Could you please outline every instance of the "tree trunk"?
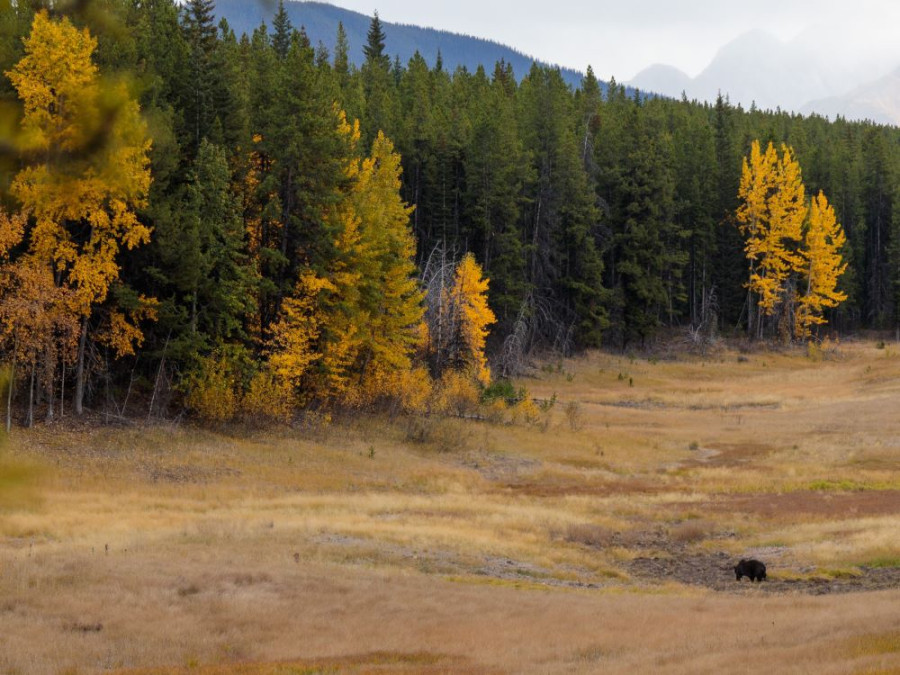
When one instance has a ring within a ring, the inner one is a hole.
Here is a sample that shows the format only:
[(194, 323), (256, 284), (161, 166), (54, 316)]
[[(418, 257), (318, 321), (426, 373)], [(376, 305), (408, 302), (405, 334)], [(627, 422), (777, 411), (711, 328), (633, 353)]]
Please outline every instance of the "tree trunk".
[(34, 424), (34, 396), (35, 374), (35, 367), (33, 364), (32, 367), (29, 388), (29, 401), (26, 425), (28, 428), (32, 428)]
[(52, 378), (47, 388), (48, 404), (45, 419), (45, 423), (49, 424), (54, 420), (54, 406), (55, 394)]
[[(12, 366), (10, 370), (9, 377), (7, 395), (6, 427), (7, 436), (11, 431), (11, 404), (13, 396), (13, 391), (15, 380), (16, 363), (15, 350), (14, 351), (14, 356)], [(17, 341), (16, 343), (16, 350), (17, 348)]]
[(50, 424), (54, 418), (54, 411), (55, 393), (54, 389), (55, 373), (55, 358), (50, 357), (52, 351), (49, 347), (45, 352), (44, 363), (46, 393), (48, 405), (46, 410), (45, 423)]
[(81, 335), (79, 342), (76, 370), (76, 377), (74, 401), (74, 411), (77, 416), (83, 415), (84, 381), (85, 377), (84, 368), (86, 345), (88, 329), (88, 319), (86, 316), (83, 320)]

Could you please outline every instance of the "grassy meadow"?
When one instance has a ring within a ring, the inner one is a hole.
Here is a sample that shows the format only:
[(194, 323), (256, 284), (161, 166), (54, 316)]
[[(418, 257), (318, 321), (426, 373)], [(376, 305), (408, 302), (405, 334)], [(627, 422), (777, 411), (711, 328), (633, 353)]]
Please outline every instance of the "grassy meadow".
[[(15, 431), (2, 463), (29, 466), (36, 484), (0, 500), (0, 673), (86, 673), (675, 672), (887, 673), (900, 669), (900, 347), (859, 340), (805, 352), (715, 350), (702, 356), (675, 350), (648, 358), (598, 352), (571, 360), (546, 362), (520, 384), (552, 407), (538, 419), (514, 424), (462, 419), (312, 416), (290, 429), (211, 431), (182, 426), (79, 426), (73, 423)], [(767, 563), (770, 577), (763, 584), (737, 583), (731, 568), (743, 556)]]

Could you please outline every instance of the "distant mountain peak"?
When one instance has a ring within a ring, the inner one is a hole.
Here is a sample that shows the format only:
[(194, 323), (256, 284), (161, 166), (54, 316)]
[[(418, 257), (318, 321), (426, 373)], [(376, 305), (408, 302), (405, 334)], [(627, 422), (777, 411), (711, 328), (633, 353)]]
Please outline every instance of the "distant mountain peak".
[(628, 85), (645, 92), (652, 92), (666, 96), (679, 97), (691, 87), (692, 78), (681, 70), (673, 66), (662, 64), (653, 64), (642, 71), (629, 81)]

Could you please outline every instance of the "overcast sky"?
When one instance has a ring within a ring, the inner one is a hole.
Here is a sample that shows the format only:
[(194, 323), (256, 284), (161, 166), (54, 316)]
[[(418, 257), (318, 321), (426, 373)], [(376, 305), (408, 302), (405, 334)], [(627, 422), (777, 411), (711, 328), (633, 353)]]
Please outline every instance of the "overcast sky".
[(613, 76), (624, 82), (652, 63), (674, 65), (694, 77), (711, 61), (719, 47), (752, 28), (762, 28), (787, 41), (806, 31), (826, 31), (836, 50), (852, 59), (900, 52), (900, 3), (896, 0), (522, 0), (515, 2), (492, 0), (455, 0), (451, 2), (428, 2), (404, 0), (330, 0), (333, 4), (371, 15), (376, 8), (383, 20), (438, 28), (493, 39), (550, 63), (581, 69), (591, 64), (599, 77)]

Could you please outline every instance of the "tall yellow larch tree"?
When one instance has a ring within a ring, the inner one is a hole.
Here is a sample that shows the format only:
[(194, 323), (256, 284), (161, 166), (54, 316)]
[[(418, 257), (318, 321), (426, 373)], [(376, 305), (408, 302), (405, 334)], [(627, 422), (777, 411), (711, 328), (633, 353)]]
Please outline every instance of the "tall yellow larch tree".
[(390, 140), (379, 132), (373, 144), (370, 156), (363, 160), (351, 198), (352, 206), (360, 225), (360, 245), (364, 250), (360, 296), (361, 314), (367, 318), (360, 328), (360, 346), (358, 360), (360, 375), (360, 392), (369, 398), (390, 389), (398, 382), (396, 376), (412, 368), (411, 356), (421, 341), (421, 328), (424, 311), (423, 294), (419, 286), (414, 262), (415, 240), (410, 227), (410, 218), (413, 208), (405, 204), (401, 197), (401, 159)]
[(841, 225), (837, 221), (834, 210), (821, 190), (812, 201), (802, 250), (800, 251), (802, 276), (800, 281), (806, 285), (799, 297), (795, 323), (795, 336), (800, 339), (809, 338), (811, 326), (827, 323), (822, 315), (824, 309), (835, 307), (847, 299), (847, 294), (837, 289), (839, 279), (847, 269), (847, 263), (843, 261), (841, 250), (846, 242), (846, 236)]
[[(25, 107), (20, 133), (23, 155), (33, 160), (16, 175), (10, 190), (30, 222), (29, 253), (36, 262), (52, 270), (56, 285), (72, 290), (71, 312), (81, 322), (77, 363), (75, 401), (76, 413), (82, 413), (85, 347), (90, 319), (96, 307), (105, 301), (111, 284), (119, 275), (118, 255), (122, 245), (130, 249), (149, 241), (150, 229), (140, 223), (134, 210), (144, 205), (151, 180), (148, 155), (150, 144), (138, 107), (124, 82), (104, 82), (91, 58), (98, 44), (88, 31), (75, 28), (67, 19), (53, 20), (43, 10), (35, 16), (30, 35), (25, 41), (25, 56), (7, 74)], [(126, 330), (120, 325), (117, 334), (136, 338), (140, 330)]]
[(482, 269), (472, 253), (467, 253), (457, 265), (453, 285), (448, 291), (447, 306), (449, 315), (453, 316), (456, 336), (452, 339), (459, 344), (455, 347), (456, 355), (456, 366), (468, 371), (483, 385), (487, 386), (490, 382), (491, 376), (485, 353), (486, 340), (489, 334), (488, 326), (496, 322), (496, 317), (488, 305), (487, 298), (489, 280), (483, 276)]
[(739, 192), (741, 204), (737, 212), (738, 226), (746, 238), (745, 252), (750, 264), (750, 277), (747, 288), (756, 299), (758, 314), (755, 326), (751, 324), (751, 330), (756, 329), (758, 338), (762, 336), (763, 318), (774, 314), (776, 310), (786, 299), (786, 285), (791, 275), (803, 265), (798, 249), (802, 239), (802, 229), (807, 213), (805, 191), (799, 165), (789, 147), (782, 145), (782, 155), (778, 155), (772, 143), (762, 152), (758, 141), (753, 141), (749, 158), (744, 159)]

